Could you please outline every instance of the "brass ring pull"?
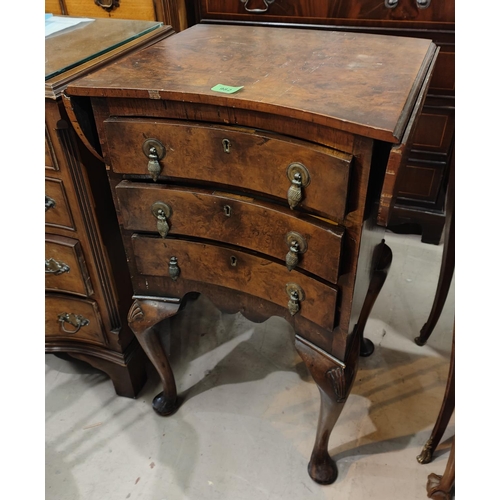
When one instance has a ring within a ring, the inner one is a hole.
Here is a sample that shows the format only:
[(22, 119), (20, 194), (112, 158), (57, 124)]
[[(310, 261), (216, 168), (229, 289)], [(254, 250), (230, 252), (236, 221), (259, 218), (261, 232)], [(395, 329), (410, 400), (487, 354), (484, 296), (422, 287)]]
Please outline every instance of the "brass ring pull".
[[(71, 313), (62, 313), (58, 315), (58, 320), (61, 324), (61, 327), (64, 332), (68, 334), (75, 334), (83, 327), (89, 325), (90, 321), (82, 316)], [(75, 327), (75, 330), (66, 330), (64, 323), (68, 323)]]
[(148, 159), (148, 164), (147, 169), (153, 180), (156, 182), (161, 172), (161, 166), (159, 161), (165, 157), (166, 151), (165, 146), (159, 141), (155, 139), (149, 138), (144, 141), (142, 148), (143, 152)]
[(388, 8), (393, 8), (397, 7), (399, 0), (385, 0), (385, 7)]
[(151, 207), (151, 211), (153, 215), (157, 220), (157, 229), (162, 238), (166, 237), (170, 229), (167, 219), (171, 217), (172, 211), (171, 207), (165, 203), (159, 201), (154, 203)]
[(287, 198), (289, 205), (292, 210), (303, 200), (303, 188), (308, 186), (310, 182), (310, 174), (306, 167), (300, 163), (296, 162), (289, 165), (287, 169), (287, 176), (291, 183), (287, 193)]
[(285, 240), (289, 248), (289, 250), (285, 258), (286, 266), (289, 271), (291, 271), (298, 265), (299, 261), (299, 254), (304, 254), (307, 250), (307, 241), (301, 234), (294, 231), (290, 231), (292, 232), (287, 233)]
[(300, 302), (305, 299), (305, 295), (303, 290), (298, 284), (294, 283), (286, 283), (285, 290), (289, 298), (288, 305), (288, 309), (291, 315), (293, 316), (300, 311)]
[(51, 208), (55, 208), (56, 204), (55, 200), (50, 197), (46, 195), (45, 196), (45, 212), (46, 212)]
[(257, 13), (255, 14), (263, 13), (267, 12), (268, 9), (270, 4), (274, 3), (275, 0), (262, 0), (266, 8), (262, 9), (250, 9), (246, 6), (250, 0), (240, 0), (244, 5), (245, 10), (250, 13)]
[(59, 262), (52, 258), (45, 260), (45, 273), (48, 274), (52, 274), (57, 276), (59, 275), (70, 271), (70, 267), (66, 264), (63, 262)]

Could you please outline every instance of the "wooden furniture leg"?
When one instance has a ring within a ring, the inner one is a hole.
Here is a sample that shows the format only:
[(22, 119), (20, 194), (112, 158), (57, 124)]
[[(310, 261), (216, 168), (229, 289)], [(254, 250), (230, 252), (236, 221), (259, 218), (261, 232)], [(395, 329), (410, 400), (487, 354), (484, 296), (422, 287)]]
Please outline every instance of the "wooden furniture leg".
[(433, 473), (428, 476), (428, 480), (426, 488), (428, 497), (434, 500), (451, 500), (451, 491), (455, 482), (455, 438), (453, 438), (452, 446), (445, 470), (444, 474), (441, 476)]
[(433, 454), (445, 431), (455, 407), (455, 345), (454, 334), (453, 334), (451, 358), (447, 384), (443, 401), (439, 414), (430, 437), (424, 446), (421, 452), (417, 457), (417, 461), (422, 464), (425, 464), (431, 462)]
[(382, 243), (375, 248), (373, 259), (374, 263), (373, 268), (373, 272), (367, 293), (356, 327), (361, 338), (360, 343), (360, 355), (363, 357), (369, 357), (374, 351), (374, 345), (372, 341), (364, 337), (364, 331), (369, 315), (387, 277), (392, 261), (392, 252), (389, 246), (385, 244), (385, 240), (382, 240)]
[(170, 302), (159, 299), (137, 299), (136, 297), (129, 311), (128, 318), (128, 322), (130, 327), (136, 336), (143, 349), (153, 364), (159, 374), (163, 387), (163, 391), (154, 398), (152, 405), (155, 412), (162, 416), (167, 416), (173, 414), (177, 408), (177, 391), (174, 376), (167, 356), (164, 350), (157, 333), (151, 328), (156, 324), (162, 320), (174, 316), (178, 311), (180, 306), (180, 302)]
[(416, 344), (420, 346), (425, 345), (435, 327), (443, 309), (450, 287), (454, 272), (455, 264), (455, 207), (454, 192), (455, 188), (454, 175), (454, 155), (453, 153), (448, 189), (446, 205), (446, 217), (442, 260), (439, 278), (436, 292), (432, 308), (427, 321), (422, 328), (419, 336), (415, 338)]
[(328, 453), (328, 443), (332, 430), (340, 415), (354, 382), (360, 355), (362, 351), (363, 333), (369, 314), (386, 278), (392, 259), (392, 253), (389, 247), (383, 242), (374, 250), (374, 269), (367, 293), (360, 314), (358, 322), (354, 328), (351, 342), (348, 349), (345, 363), (332, 356), (300, 336), (296, 334), (296, 348), (316, 383), (320, 392), (321, 404), (315, 442), (308, 467), (309, 476), (319, 484), (332, 484), (339, 474), (335, 463)]

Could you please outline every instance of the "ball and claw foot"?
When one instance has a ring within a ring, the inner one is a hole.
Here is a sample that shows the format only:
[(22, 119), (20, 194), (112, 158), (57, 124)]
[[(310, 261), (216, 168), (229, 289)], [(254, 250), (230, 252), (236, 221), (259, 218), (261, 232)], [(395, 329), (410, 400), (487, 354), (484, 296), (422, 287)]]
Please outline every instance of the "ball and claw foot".
[(431, 462), (433, 457), (433, 441), (431, 437), (425, 444), (420, 454), (416, 457), (417, 461), (421, 464), (427, 464)]
[(313, 460), (312, 458), (308, 465), (308, 472), (310, 476), (313, 480), (319, 484), (325, 485), (332, 484), (337, 478), (338, 474), (338, 470), (336, 465), (333, 459), (328, 455), (318, 460)]
[(367, 357), (374, 353), (374, 345), (372, 341), (368, 339), (364, 338), (363, 338), (361, 342), (360, 351), (360, 356), (365, 357)]
[(169, 416), (176, 412), (179, 406), (179, 402), (177, 398), (173, 401), (171, 399), (165, 397), (163, 391), (153, 398), (152, 406), (154, 410), (158, 415), (163, 416)]

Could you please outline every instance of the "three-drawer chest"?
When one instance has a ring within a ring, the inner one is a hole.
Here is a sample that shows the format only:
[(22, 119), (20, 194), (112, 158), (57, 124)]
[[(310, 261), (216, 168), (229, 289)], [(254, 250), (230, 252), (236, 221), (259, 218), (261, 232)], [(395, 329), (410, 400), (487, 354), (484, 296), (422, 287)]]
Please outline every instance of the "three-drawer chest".
[(126, 319), (131, 302), (132, 288), (106, 173), (99, 150), (90, 150), (85, 146), (94, 126), (90, 121), (83, 126), (87, 134), (78, 136), (70, 124), (86, 110), (64, 105), (63, 93), (68, 83), (124, 55), (168, 36), (173, 31), (157, 22), (101, 19), (80, 23), (72, 29), (67, 28), (46, 38), (45, 129), (45, 349), (47, 353), (64, 353), (89, 363), (109, 375), (118, 394), (134, 398), (146, 380), (147, 358), (128, 326)]
[(328, 453), (328, 439), (353, 383), (360, 353), (369, 356), (374, 346), (363, 336), (367, 317), (389, 270), (392, 254), (383, 239), (384, 228), (375, 224), (387, 165), (400, 162), (412, 137), (423, 105), (438, 52), (432, 41), (361, 34), (255, 27), (196, 25), (71, 84), (67, 91), (72, 101), (91, 103), (112, 192), (133, 285), (134, 300), (127, 321), (162, 378), (163, 391), (152, 402), (157, 414), (172, 415), (178, 406), (175, 378), (154, 324), (177, 313), (189, 299), (203, 293), (222, 311), (239, 312), (256, 322), (280, 315), (294, 327), (297, 349), (318, 386), (322, 398), (318, 432), (308, 471), (318, 483), (333, 483), (337, 468)]

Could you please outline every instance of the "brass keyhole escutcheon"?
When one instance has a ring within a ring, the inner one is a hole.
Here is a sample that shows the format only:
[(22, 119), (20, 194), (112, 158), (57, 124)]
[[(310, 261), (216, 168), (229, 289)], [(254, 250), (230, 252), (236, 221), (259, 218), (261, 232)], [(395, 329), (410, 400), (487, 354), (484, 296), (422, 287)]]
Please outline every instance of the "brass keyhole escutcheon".
[(159, 201), (154, 203), (151, 207), (151, 212), (157, 220), (157, 229), (162, 238), (166, 237), (170, 229), (170, 227), (167, 221), (167, 218), (170, 218), (172, 214), (172, 210), (170, 206), (163, 202)]
[(226, 205), (223, 207), (225, 216), (230, 217), (232, 212), (232, 208), (228, 205)]
[(237, 263), (237, 258), (235, 256), (231, 256), (230, 259), (230, 264), (232, 267), (236, 267)]
[(230, 154), (231, 143), (228, 139), (224, 138), (222, 141), (223, 149), (224, 153)]
[(142, 148), (144, 155), (149, 159), (147, 169), (153, 180), (156, 182), (161, 172), (162, 168), (159, 161), (163, 159), (166, 153), (166, 149), (164, 145), (158, 140), (153, 138), (149, 138), (144, 141)]

